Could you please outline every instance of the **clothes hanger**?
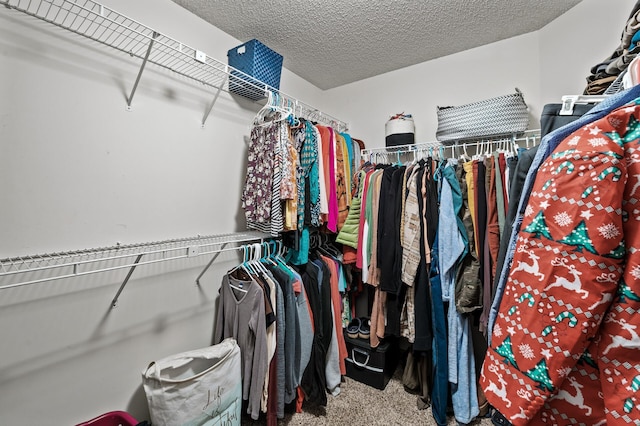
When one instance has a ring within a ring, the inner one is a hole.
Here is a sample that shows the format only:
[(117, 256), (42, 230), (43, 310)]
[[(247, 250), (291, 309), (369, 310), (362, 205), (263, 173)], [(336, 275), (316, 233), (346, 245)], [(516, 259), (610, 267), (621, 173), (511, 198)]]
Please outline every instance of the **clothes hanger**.
[[(244, 245), (243, 247), (242, 245), (243, 255), (243, 262), (238, 265), (232, 269), (227, 273), (227, 275), (231, 275), (231, 274), (239, 269), (241, 269), (246, 273), (250, 275), (252, 274), (246, 269), (247, 253), (248, 249), (246, 245)], [(232, 284), (231, 281), (228, 281), (228, 284), (232, 289), (237, 290), (241, 292), (247, 293), (249, 291), (248, 290), (244, 288), (237, 285)]]
[(610, 95), (565, 95), (561, 97), (562, 103), (562, 107), (560, 111), (559, 110), (559, 115), (572, 115), (574, 108), (576, 104), (599, 103), (606, 99)]
[(248, 253), (247, 260), (244, 264), (244, 268), (247, 272), (248, 273), (253, 276), (257, 275), (257, 273), (254, 267), (253, 263), (254, 249), (253, 245), (248, 245), (247, 247)]
[(272, 246), (272, 257), (277, 264), (281, 266), (287, 267), (286, 262), (284, 259), (284, 246), (280, 240), (271, 240), (269, 244)]
[(296, 104), (294, 105), (290, 99), (286, 99), (287, 104), (287, 108), (291, 110), (291, 114), (287, 117), (287, 119), (289, 126), (291, 126), (295, 127), (300, 125), (300, 121), (297, 117), (296, 111), (297, 101), (296, 99)]
[(262, 261), (262, 243), (256, 243), (252, 245), (254, 249), (254, 255), (253, 259), (251, 263), (255, 270), (257, 275), (264, 274), (268, 274), (267, 270)]
[(257, 112), (255, 117), (254, 120), (254, 124), (260, 124), (264, 122), (265, 115), (270, 111), (273, 104), (273, 92), (269, 90), (265, 93), (267, 93), (267, 101), (265, 105)]
[(327, 256), (335, 258), (339, 257), (341, 253), (338, 252), (337, 248), (330, 243), (329, 237), (325, 234), (318, 233), (318, 239), (319, 243), (317, 249), (321, 252)]
[(511, 139), (511, 140), (505, 143), (505, 156), (507, 156), (511, 157), (513, 154), (513, 148), (516, 143), (517, 138), (516, 138), (515, 134), (514, 134)]
[(472, 157), (472, 160), (477, 161), (479, 161), (480, 160), (482, 155), (481, 154), (483, 147), (483, 141), (481, 140), (476, 143), (476, 151)]
[[(467, 152), (466, 143), (463, 143), (461, 146), (462, 150), (459, 160), (465, 162), (471, 161), (472, 159), (468, 154)], [(458, 143), (455, 144), (458, 146), (460, 146), (456, 144)]]
[(403, 164), (400, 159), (400, 152), (398, 152), (400, 151), (396, 152), (397, 158), (397, 160), (395, 164), (394, 165), (398, 167), (404, 166), (403, 165)]
[(282, 242), (283, 241), (274, 241), (273, 243), (275, 247), (274, 252), (274, 258), (278, 266), (283, 269), (289, 271), (293, 272), (293, 269), (286, 262), (284, 257), (286, 253), (286, 248)]
[[(273, 123), (286, 120), (292, 115), (292, 108), (283, 108), (280, 104), (280, 95), (269, 90), (268, 91), (268, 99), (266, 104), (258, 112), (254, 120), (254, 125), (262, 127), (270, 125)], [(279, 113), (280, 115), (277, 119), (269, 120), (266, 119), (269, 115), (275, 113)]]
[(437, 155), (438, 159), (436, 168), (434, 172), (433, 173), (434, 176), (437, 176), (444, 166), (447, 161), (445, 157), (444, 151), (444, 147), (440, 146), (437, 152)]
[(262, 244), (264, 248), (263, 264), (264, 263), (274, 266), (278, 266), (274, 259), (272, 250), (271, 249), (271, 241), (267, 241), (269, 242), (263, 242)]
[(517, 156), (520, 147), (519, 146), (518, 140), (514, 138), (511, 145), (512, 153), (515, 156)]

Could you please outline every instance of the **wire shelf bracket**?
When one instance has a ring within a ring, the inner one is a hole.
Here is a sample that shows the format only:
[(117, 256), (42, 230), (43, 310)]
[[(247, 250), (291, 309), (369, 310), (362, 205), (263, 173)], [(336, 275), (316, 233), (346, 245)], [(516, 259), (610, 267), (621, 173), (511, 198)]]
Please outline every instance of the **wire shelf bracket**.
[(117, 302), (120, 295), (124, 289), (134, 271), (138, 265), (143, 256), (143, 254), (139, 254), (130, 269), (122, 283), (119, 288), (114, 298), (111, 303), (112, 308), (117, 306)]
[(127, 111), (131, 111), (132, 107), (131, 107), (134, 96), (141, 77), (145, 67), (148, 61), (154, 43), (156, 39), (159, 35), (157, 32), (154, 32), (153, 36), (149, 42), (149, 45), (139, 71), (133, 87), (131, 92), (127, 100)]
[(126, 101), (126, 109), (131, 111), (133, 99), (146, 66), (150, 63), (215, 90), (213, 101), (208, 105), (201, 122), (203, 127), (221, 91), (229, 92), (229, 86), (233, 85), (235, 94), (255, 99), (255, 94), (271, 91), (297, 105), (302, 113), (318, 116), (324, 124), (329, 124), (345, 132), (348, 128), (348, 124), (318, 110), (260, 81), (249, 75), (207, 55), (202, 51), (195, 49), (93, 0), (0, 0), (0, 5), (4, 5), (7, 9), (21, 12), (104, 45), (131, 56), (142, 60), (134, 86)]
[(223, 81), (217, 89), (213, 99), (205, 113), (202, 119), (202, 121), (201, 125), (204, 129), (206, 121), (210, 114), (221, 92), (223, 87), (228, 81), (228, 74), (224, 79)]

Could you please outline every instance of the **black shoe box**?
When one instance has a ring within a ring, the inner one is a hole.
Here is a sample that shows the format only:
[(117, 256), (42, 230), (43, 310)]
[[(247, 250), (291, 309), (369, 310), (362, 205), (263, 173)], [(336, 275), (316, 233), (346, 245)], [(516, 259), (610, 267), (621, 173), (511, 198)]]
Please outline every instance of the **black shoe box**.
[(355, 380), (383, 391), (394, 372), (398, 361), (398, 347), (390, 341), (384, 341), (376, 348), (371, 348), (368, 339), (356, 339), (348, 337), (345, 332), (345, 339), (348, 356), (346, 360), (346, 375)]

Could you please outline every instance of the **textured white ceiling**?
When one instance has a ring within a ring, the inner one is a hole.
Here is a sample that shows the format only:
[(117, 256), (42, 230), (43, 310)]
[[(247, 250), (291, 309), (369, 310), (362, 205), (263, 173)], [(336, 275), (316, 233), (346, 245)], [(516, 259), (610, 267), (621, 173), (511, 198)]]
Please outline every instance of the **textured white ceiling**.
[(582, 0), (401, 0), (314, 0), (295, 1), (289, 0), (172, 0), (215, 26), (243, 42), (255, 38), (284, 56), (283, 66), (322, 89), (328, 89), (436, 58), (540, 29)]

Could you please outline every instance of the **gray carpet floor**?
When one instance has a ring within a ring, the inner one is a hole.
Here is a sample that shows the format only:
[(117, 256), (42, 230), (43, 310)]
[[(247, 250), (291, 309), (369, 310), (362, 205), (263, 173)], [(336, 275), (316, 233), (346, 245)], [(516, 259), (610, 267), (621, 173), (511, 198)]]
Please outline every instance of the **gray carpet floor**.
[[(304, 413), (286, 414), (284, 419), (278, 421), (278, 426), (289, 425), (347, 425), (351, 426), (388, 425), (400, 425), (404, 426), (415, 425), (437, 425), (433, 418), (430, 408), (423, 410), (417, 410), (417, 396), (405, 391), (401, 381), (402, 370), (399, 366), (386, 388), (382, 391), (358, 382), (346, 376), (341, 388), (341, 393), (337, 396), (328, 395), (328, 402), (326, 407), (315, 407), (304, 405)], [(242, 425), (255, 426), (266, 424), (264, 420), (253, 421), (243, 417)], [(476, 420), (472, 425), (493, 425), (489, 419)], [(455, 419), (451, 416), (447, 425), (457, 425)]]

